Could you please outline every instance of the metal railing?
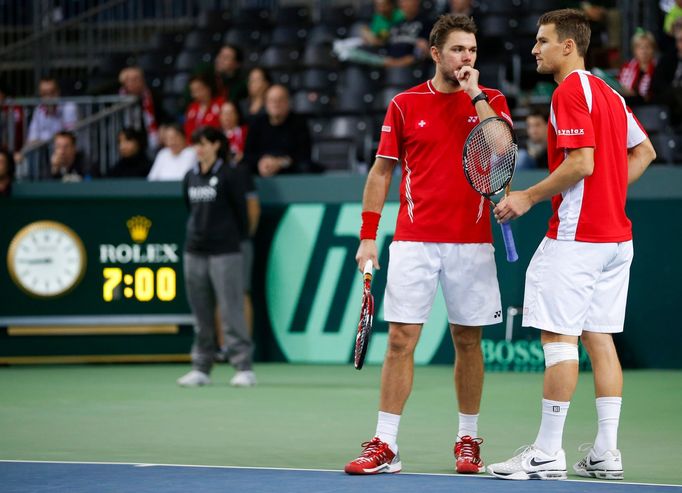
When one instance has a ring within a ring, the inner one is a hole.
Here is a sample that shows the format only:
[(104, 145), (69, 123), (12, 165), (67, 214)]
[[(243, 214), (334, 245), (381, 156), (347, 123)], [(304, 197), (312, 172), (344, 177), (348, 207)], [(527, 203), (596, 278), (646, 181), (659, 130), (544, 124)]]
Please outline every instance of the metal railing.
[[(117, 133), (125, 127), (143, 128), (142, 113), (138, 98), (131, 96), (110, 96), (62, 98), (56, 99), (23, 98), (6, 100), (0, 107), (0, 113), (3, 117), (0, 133), (0, 146), (15, 142), (15, 133), (18, 127), (15, 115), (23, 114), (24, 118), (19, 128), (26, 137), (30, 120), (37, 109), (42, 105), (56, 105), (73, 104), (77, 106), (79, 118), (76, 124), (70, 129), (76, 136), (78, 150), (84, 153), (90, 163), (94, 163), (99, 174), (104, 176), (109, 168), (115, 163), (118, 157)], [(49, 159), (53, 144), (51, 140), (30, 142), (21, 149), (21, 161), (17, 168), (17, 180), (39, 180), (50, 176)]]

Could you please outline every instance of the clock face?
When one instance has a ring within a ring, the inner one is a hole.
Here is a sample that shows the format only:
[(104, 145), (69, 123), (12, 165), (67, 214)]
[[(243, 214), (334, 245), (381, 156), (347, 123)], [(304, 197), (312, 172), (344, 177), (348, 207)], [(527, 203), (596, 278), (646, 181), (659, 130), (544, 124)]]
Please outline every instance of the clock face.
[(37, 221), (23, 228), (19, 231), (10, 244), (8, 255), (8, 268), (13, 281), (23, 290), (32, 295), (39, 297), (54, 297), (64, 294), (76, 286), (84, 274), (86, 262), (85, 250), (79, 237), (71, 229), (60, 223), (52, 221)]

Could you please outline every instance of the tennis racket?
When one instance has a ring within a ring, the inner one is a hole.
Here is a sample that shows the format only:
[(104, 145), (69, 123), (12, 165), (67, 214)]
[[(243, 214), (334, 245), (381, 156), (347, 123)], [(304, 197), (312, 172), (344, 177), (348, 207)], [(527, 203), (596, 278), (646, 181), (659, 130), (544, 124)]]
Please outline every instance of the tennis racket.
[(363, 290), (362, 303), (359, 322), (356, 337), (354, 356), (354, 365), (357, 370), (361, 370), (363, 366), (365, 357), (372, 331), (372, 327), (374, 311), (374, 299), (371, 290), (371, 284), (373, 276), (373, 265), (372, 260), (368, 260), (365, 265), (363, 273)]
[[(463, 150), (463, 163), (464, 173), (472, 188), (492, 202), (491, 197), (503, 190), (508, 194), (518, 154), (518, 147), (516, 137), (511, 126), (507, 121), (500, 117), (492, 117), (484, 120), (472, 129), (465, 142)], [(506, 222), (500, 225), (505, 246), (507, 260), (514, 263), (518, 258), (510, 223)]]

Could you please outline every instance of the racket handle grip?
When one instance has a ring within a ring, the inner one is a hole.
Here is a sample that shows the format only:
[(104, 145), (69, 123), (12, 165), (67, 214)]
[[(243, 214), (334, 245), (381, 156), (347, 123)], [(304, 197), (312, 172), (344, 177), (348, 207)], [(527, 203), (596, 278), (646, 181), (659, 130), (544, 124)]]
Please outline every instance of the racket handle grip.
[(363, 270), (363, 274), (368, 274), (372, 275), (373, 271), (373, 262), (370, 258), (369, 260), (367, 260)]
[(518, 259), (518, 255), (516, 249), (510, 222), (506, 222), (501, 224), (500, 224), (506, 252), (506, 255), (508, 262), (516, 262)]

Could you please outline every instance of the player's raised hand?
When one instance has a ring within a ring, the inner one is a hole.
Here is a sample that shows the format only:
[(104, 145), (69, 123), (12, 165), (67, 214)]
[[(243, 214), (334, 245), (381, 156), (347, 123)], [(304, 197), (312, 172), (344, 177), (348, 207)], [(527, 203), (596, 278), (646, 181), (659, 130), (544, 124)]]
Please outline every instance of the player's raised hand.
[(460, 84), (460, 86), (464, 91), (468, 93), (471, 91), (481, 92), (478, 87), (479, 75), (479, 71), (469, 65), (465, 65), (458, 70), (456, 70), (454, 74)]

